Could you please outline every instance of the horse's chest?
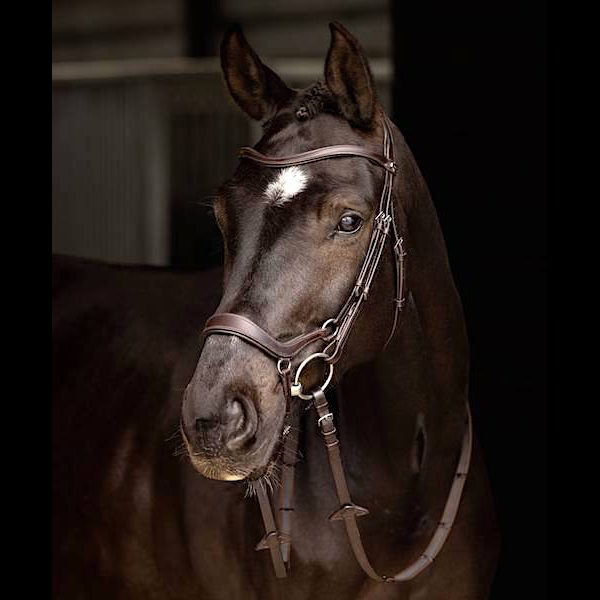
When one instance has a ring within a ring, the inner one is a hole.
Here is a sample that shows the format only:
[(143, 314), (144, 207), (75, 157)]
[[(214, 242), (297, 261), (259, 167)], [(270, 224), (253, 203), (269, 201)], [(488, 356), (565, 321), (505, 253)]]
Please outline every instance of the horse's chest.
[(348, 559), (348, 553), (343, 526), (340, 522), (328, 522), (328, 506), (332, 507), (332, 512), (335, 504), (325, 503), (319, 511), (313, 512), (297, 506), (294, 511), (295, 520), (292, 533), (292, 560), (296, 560), (303, 565), (316, 566), (327, 571), (334, 571), (343, 561)]
[[(295, 499), (292, 526), (292, 561), (317, 571), (330, 573), (334, 577), (343, 572), (345, 577), (356, 575), (360, 577), (362, 573), (352, 553), (343, 521), (330, 521), (329, 516), (339, 508), (340, 502), (335, 492), (335, 487), (329, 473), (323, 468), (325, 476), (320, 484), (311, 487), (311, 473), (306, 477), (301, 476), (297, 482), (297, 495)], [(367, 535), (365, 542), (369, 543), (370, 538), (387, 537), (385, 532), (395, 534), (397, 516), (396, 511), (399, 499), (388, 492), (379, 497), (376, 490), (366, 499), (364, 493), (358, 495), (355, 501), (367, 507), (372, 513), (359, 520), (359, 525)], [(349, 483), (351, 490), (360, 487), (360, 482), (351, 477)], [(387, 489), (394, 489), (391, 481)]]

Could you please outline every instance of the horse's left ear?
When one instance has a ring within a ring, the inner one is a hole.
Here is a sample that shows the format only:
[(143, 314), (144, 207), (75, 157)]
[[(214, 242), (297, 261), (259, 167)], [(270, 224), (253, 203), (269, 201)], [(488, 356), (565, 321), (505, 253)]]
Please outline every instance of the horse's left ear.
[(377, 101), (373, 77), (365, 54), (356, 38), (339, 23), (334, 22), (329, 24), (331, 32), (331, 43), (325, 63), (325, 77), (328, 88), (336, 95), (342, 113), (352, 125), (362, 128), (370, 128), (373, 123)]
[(285, 84), (271, 69), (264, 65), (247, 41), (240, 26), (234, 24), (225, 35), (221, 45), (221, 66), (229, 90), (232, 97), (241, 109), (252, 118), (256, 120), (266, 120), (272, 117), (278, 109), (293, 93)]

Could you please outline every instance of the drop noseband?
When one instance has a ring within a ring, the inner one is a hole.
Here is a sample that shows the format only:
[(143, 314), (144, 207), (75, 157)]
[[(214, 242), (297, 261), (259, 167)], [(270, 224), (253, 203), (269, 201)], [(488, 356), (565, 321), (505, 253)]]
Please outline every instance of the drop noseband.
[[(333, 376), (333, 372), (364, 303), (367, 299), (387, 241), (391, 233), (395, 268), (394, 322), (384, 348), (393, 337), (405, 299), (405, 252), (394, 214), (393, 183), (398, 168), (394, 160), (393, 137), (388, 120), (384, 118), (383, 155), (355, 145), (335, 145), (284, 157), (266, 156), (249, 147), (240, 148), (239, 157), (267, 167), (278, 168), (307, 164), (322, 160), (344, 157), (362, 157), (383, 168), (385, 173), (379, 205), (366, 255), (352, 292), (335, 317), (329, 319), (319, 328), (287, 341), (277, 340), (247, 317), (231, 313), (219, 313), (208, 318), (201, 339), (214, 334), (231, 335), (242, 338), (276, 360), (289, 415), (293, 397), (299, 397), (312, 402), (318, 417), (318, 426), (325, 443), (340, 506), (328, 519), (344, 521), (349, 541), (357, 561), (368, 577), (380, 582), (397, 583), (411, 580), (429, 566), (440, 552), (450, 532), (458, 511), (471, 460), (472, 430), (470, 411), (467, 407), (461, 452), (453, 483), (439, 524), (426, 549), (415, 562), (394, 576), (379, 575), (369, 563), (355, 518), (368, 514), (368, 510), (353, 503), (347, 485), (332, 413), (324, 393)], [(290, 432), (290, 427), (286, 424), (280, 495), (280, 522), (278, 528), (266, 487), (258, 486), (257, 494), (266, 533), (255, 549), (269, 549), (276, 576), (282, 578), (287, 576), (290, 558), (292, 502), (297, 443), (297, 435)], [(304, 368), (313, 360), (321, 360), (328, 365), (327, 377), (321, 385), (308, 393), (303, 389), (300, 377)], [(323, 344), (322, 350), (309, 355), (300, 364), (292, 378), (292, 361), (302, 350), (317, 342)]]

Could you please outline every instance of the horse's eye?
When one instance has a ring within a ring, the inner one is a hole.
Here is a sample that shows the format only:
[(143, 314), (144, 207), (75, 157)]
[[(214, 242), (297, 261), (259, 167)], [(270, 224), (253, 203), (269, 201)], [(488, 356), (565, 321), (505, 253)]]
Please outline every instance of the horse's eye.
[(337, 226), (337, 231), (345, 233), (354, 233), (359, 230), (363, 223), (363, 219), (358, 215), (353, 213), (349, 213), (342, 216)]

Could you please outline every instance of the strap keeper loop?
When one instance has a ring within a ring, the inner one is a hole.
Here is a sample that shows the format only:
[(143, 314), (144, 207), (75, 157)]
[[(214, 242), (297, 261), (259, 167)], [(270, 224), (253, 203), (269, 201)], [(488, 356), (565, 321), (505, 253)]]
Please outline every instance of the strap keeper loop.
[(397, 164), (392, 160), (389, 161), (384, 164), (384, 167), (386, 170), (394, 175), (397, 173), (398, 169)]

